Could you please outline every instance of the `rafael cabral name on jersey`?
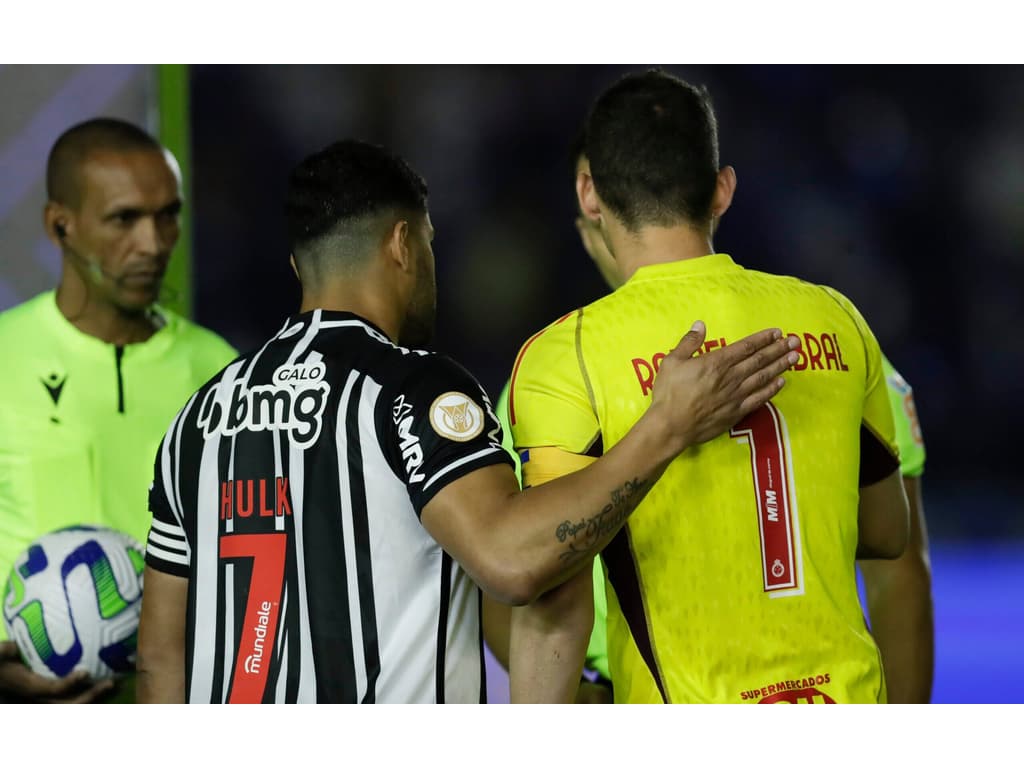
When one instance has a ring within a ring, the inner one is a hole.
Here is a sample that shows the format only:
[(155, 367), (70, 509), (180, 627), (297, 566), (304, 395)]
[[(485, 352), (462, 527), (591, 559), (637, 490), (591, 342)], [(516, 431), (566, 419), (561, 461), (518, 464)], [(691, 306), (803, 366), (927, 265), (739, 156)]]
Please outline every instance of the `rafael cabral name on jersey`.
[[(803, 333), (787, 333), (787, 335), (800, 339), (802, 345), (797, 351), (799, 359), (789, 370), (798, 371), (831, 371), (848, 372), (848, 366), (844, 363), (837, 332)], [(653, 387), (654, 379), (667, 352), (658, 352), (652, 355), (632, 358), (631, 364), (641, 389), (641, 396), (647, 396)], [(723, 336), (716, 339), (709, 338), (698, 350), (698, 354), (705, 354), (714, 349), (727, 346), (728, 342)]]

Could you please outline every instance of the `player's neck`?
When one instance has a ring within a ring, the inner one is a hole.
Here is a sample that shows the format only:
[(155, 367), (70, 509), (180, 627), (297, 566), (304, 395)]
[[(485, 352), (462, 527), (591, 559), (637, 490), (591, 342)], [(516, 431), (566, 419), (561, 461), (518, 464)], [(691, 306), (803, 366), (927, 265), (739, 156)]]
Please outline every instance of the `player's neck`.
[(391, 341), (397, 343), (398, 333), (401, 321), (391, 303), (384, 301), (371, 291), (334, 289), (315, 293), (304, 291), (300, 307), (300, 314), (318, 309), (332, 311), (353, 313), (371, 322), (383, 331)]
[(104, 300), (79, 280), (71, 279), (65, 274), (56, 292), (56, 301), (58, 309), (67, 320), (81, 332), (117, 346), (143, 342), (149, 339), (158, 328), (149, 309), (127, 310)]
[(624, 277), (627, 281), (637, 269), (647, 266), (703, 257), (714, 252), (710, 232), (702, 231), (690, 226), (663, 227), (647, 226), (634, 233), (621, 228), (609, 232), (614, 254)]

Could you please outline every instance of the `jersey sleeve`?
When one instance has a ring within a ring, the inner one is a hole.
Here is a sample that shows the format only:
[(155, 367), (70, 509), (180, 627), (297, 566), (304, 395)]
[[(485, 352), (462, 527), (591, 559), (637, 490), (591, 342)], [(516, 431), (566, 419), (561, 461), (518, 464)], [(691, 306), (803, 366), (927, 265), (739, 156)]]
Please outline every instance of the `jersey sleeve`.
[(446, 485), (471, 472), (488, 465), (500, 463), (513, 464), (512, 458), (502, 447), (501, 427), (486, 394), (474, 377), (453, 360), (444, 356), (430, 355), (398, 387), (387, 399), (378, 415), (382, 430), (385, 456), (395, 473), (404, 480), (417, 515), (421, 514), (423, 507)]
[(882, 361), (888, 389), (891, 410), (893, 415), (896, 439), (899, 449), (901, 474), (910, 477), (920, 477), (923, 473), (926, 454), (923, 436), (914, 401), (913, 389), (883, 354)]
[(899, 451), (896, 439), (892, 410), (890, 405), (880, 346), (865, 319), (849, 299), (833, 289), (824, 289), (840, 304), (854, 322), (862, 340), (865, 354), (865, 394), (862, 415), (859, 483), (861, 487), (880, 481), (899, 468)]
[(495, 411), (502, 428), (502, 446), (513, 460), (517, 479), (521, 488), (522, 480), (521, 463), (518, 454), (514, 448), (511, 430), (509, 423), (508, 402), (510, 389), (509, 382), (505, 383), (497, 401)]
[(176, 507), (172, 495), (173, 482), (170, 476), (170, 464), (169, 449), (164, 446), (167, 441), (166, 435), (161, 442), (156, 455), (153, 479), (149, 492), (149, 508), (152, 519), (146, 547), (146, 563), (152, 568), (175, 576), (188, 577), (190, 558), (186, 535), (179, 517), (173, 512)]
[(523, 487), (539, 484), (582, 468), (599, 454), (601, 433), (579, 347), (581, 313), (577, 311), (566, 316), (529, 339), (523, 346), (516, 360), (510, 385), (509, 420), (515, 449), (522, 463)]

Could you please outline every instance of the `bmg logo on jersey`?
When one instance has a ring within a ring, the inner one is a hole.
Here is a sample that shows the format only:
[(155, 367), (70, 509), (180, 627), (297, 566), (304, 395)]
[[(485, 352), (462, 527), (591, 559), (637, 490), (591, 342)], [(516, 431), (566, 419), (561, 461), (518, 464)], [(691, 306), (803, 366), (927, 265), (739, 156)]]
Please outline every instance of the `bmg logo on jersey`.
[(240, 431), (280, 430), (289, 432), (293, 444), (302, 450), (316, 442), (320, 433), (324, 408), (330, 392), (330, 385), (324, 380), (325, 366), (319, 359), (302, 363), (279, 366), (272, 375), (273, 384), (246, 387), (243, 380), (225, 386), (222, 381), (208, 391), (201, 405), (198, 423), (206, 438), (219, 434), (230, 436)]

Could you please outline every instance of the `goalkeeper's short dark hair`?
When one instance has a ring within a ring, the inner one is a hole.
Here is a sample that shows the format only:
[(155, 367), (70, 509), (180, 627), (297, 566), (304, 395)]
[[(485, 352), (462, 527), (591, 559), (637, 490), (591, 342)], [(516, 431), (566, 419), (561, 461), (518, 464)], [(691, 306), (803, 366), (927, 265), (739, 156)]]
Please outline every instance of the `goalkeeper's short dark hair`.
[(716, 118), (706, 88), (692, 85), (661, 70), (654, 70), (622, 76), (596, 100), (587, 120), (584, 144), (597, 194), (631, 232), (644, 225), (672, 226), (687, 222), (703, 226), (710, 218), (710, 209), (718, 172), (718, 142)]

